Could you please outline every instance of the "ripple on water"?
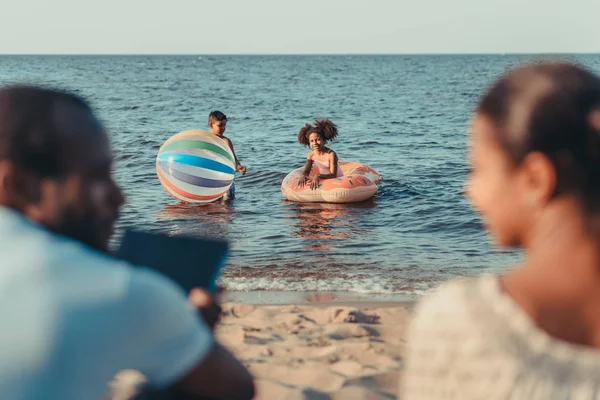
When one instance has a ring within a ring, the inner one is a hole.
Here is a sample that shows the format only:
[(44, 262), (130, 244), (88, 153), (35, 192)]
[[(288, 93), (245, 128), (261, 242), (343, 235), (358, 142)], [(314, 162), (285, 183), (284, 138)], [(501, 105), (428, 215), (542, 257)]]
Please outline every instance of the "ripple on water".
[[(231, 241), (231, 254), (221, 282), (230, 290), (315, 290), (418, 295), (446, 279), (502, 268), (516, 261), (519, 254), (493, 251), (479, 222), (461, 195), (466, 172), (466, 132), (470, 113), (483, 88), (510, 65), (533, 58), (527, 55), (500, 57), (478, 56), (243, 56), (176, 56), (86, 57), (0, 56), (0, 83), (41, 82), (73, 90), (90, 99), (107, 125), (116, 153), (114, 172), (130, 203), (123, 209), (119, 227), (130, 226), (162, 232), (224, 238)], [(247, 175), (236, 177), (237, 200), (229, 204), (215, 203), (203, 206), (178, 204), (162, 189), (155, 175), (154, 164), (158, 147), (170, 136), (185, 129), (206, 129), (207, 113), (218, 108), (230, 117), (226, 135), (232, 139), (240, 161), (249, 169)], [(324, 204), (293, 204), (282, 199), (280, 185), (287, 172), (304, 165), (307, 149), (295, 142), (301, 125), (318, 117), (331, 117), (340, 129), (339, 139), (330, 144), (342, 160), (354, 160), (370, 165), (381, 173), (384, 179), (375, 198), (364, 204), (346, 205)], [(600, 72), (600, 55), (576, 56), (576, 60)]]

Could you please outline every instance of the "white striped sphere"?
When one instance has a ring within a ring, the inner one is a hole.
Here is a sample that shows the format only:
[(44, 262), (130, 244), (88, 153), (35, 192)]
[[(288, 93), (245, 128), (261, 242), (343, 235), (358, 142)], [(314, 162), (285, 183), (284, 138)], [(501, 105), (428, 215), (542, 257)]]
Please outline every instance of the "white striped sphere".
[(192, 130), (179, 133), (167, 140), (160, 148), (156, 162), (157, 175), (164, 189), (175, 198), (183, 202), (196, 203), (207, 203), (218, 199), (227, 193), (233, 182), (235, 171), (235, 159), (229, 147), (224, 140), (214, 134), (197, 130)]

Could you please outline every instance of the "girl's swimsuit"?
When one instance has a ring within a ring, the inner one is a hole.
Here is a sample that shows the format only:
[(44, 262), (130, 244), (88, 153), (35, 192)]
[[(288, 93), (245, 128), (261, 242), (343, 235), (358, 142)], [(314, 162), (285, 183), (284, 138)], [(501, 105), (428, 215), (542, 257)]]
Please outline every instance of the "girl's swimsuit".
[[(316, 152), (313, 152), (313, 163), (318, 169), (320, 175), (330, 174), (331, 172), (329, 165), (329, 153), (325, 153), (322, 157), (317, 156)], [(344, 176), (338, 160), (337, 172), (336, 177)]]

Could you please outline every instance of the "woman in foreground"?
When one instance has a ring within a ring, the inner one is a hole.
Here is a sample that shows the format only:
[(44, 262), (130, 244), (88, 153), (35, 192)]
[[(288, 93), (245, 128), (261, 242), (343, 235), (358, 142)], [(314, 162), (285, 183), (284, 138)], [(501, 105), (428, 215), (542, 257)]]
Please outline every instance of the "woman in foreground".
[(448, 282), (419, 304), (409, 332), (405, 374), (401, 386), (401, 399), (600, 399), (600, 78), (579, 66), (562, 63), (539, 63), (512, 70), (493, 85), (483, 97), (473, 118), (470, 142), (471, 171), (466, 189), (468, 198), (481, 216), (490, 235), (499, 246), (522, 248), (526, 255), (523, 264), (499, 276), (488, 274), (476, 279)]

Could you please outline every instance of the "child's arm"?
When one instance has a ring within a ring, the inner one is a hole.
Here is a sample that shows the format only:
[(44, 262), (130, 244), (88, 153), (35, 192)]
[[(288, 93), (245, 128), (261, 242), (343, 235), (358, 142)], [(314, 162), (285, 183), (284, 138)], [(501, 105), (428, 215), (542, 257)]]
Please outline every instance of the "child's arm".
[(308, 179), (308, 175), (309, 175), (312, 168), (313, 162), (312, 156), (312, 152), (311, 150), (307, 156), (307, 159), (303, 173), (303, 175), (299, 180), (299, 186), (303, 187)]
[(320, 179), (326, 179), (337, 178), (338, 160), (337, 154), (333, 151), (331, 151), (328, 158), (329, 160), (329, 164), (330, 174), (318, 174), (314, 176), (311, 180), (311, 184), (310, 185), (311, 189), (317, 189), (318, 185)]
[(240, 162), (238, 160), (232, 143), (230, 139), (225, 137), (223, 138), (226, 139), (226, 142), (229, 146), (234, 156), (234, 158), (236, 166), (236, 170), (240, 172), (243, 175), (245, 175), (246, 171), (246, 167), (242, 166)]

